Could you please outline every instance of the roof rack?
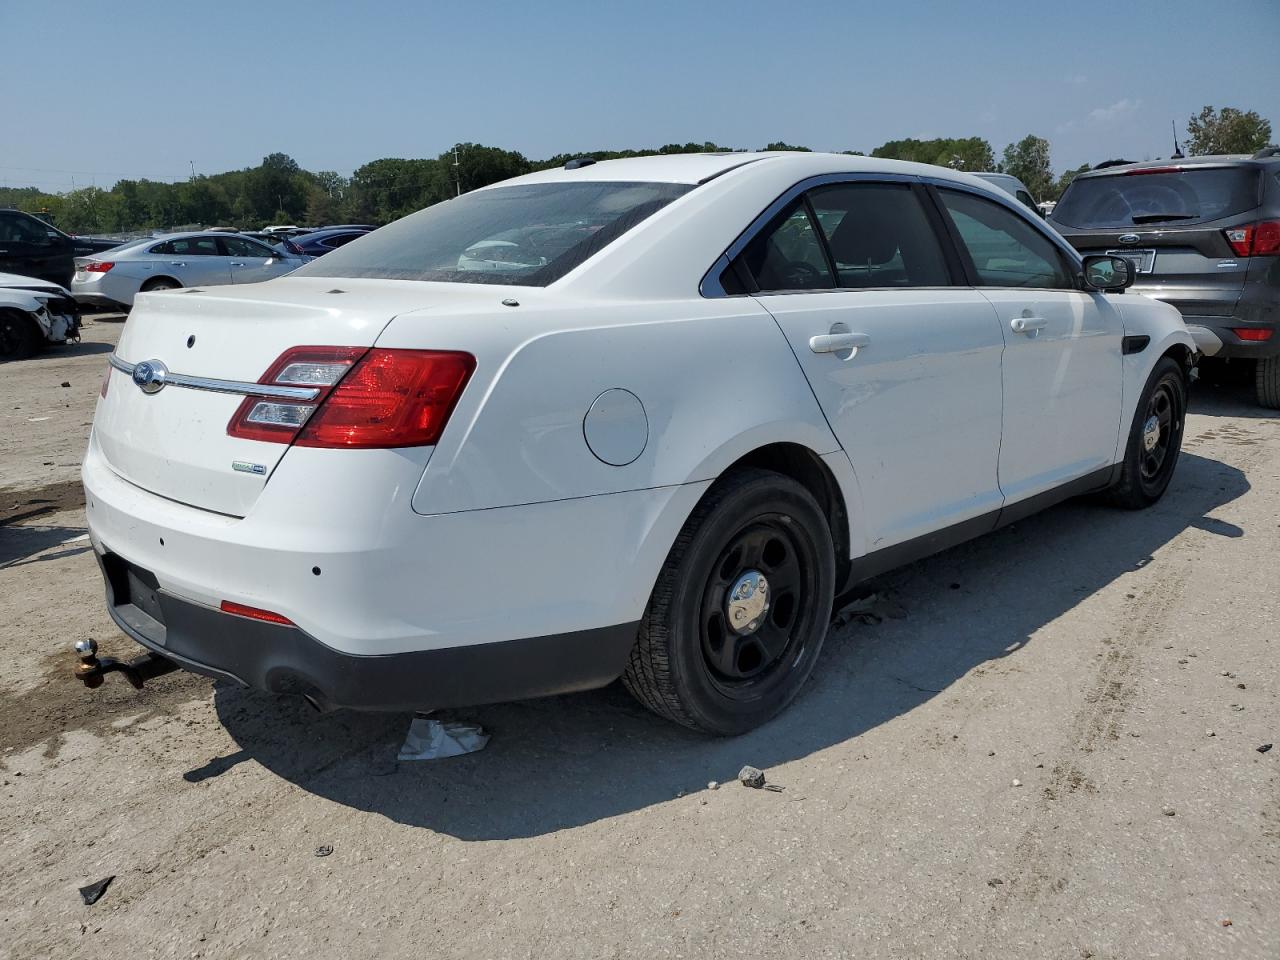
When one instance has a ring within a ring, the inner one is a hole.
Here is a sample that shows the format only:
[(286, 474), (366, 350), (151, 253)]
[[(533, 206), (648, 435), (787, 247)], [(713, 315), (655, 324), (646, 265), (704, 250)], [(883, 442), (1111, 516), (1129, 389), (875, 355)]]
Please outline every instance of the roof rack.
[(1274, 157), (1280, 155), (1280, 146), (1272, 144), (1259, 150), (1253, 155), (1252, 159), (1264, 159)]
[(567, 161), (564, 165), (564, 170), (574, 170), (597, 163), (596, 159), (589, 157), (578, 157)]

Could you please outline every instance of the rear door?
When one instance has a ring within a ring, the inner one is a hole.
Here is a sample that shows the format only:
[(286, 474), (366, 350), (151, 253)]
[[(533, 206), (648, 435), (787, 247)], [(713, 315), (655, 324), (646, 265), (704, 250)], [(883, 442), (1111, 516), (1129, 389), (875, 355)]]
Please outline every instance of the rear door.
[(1122, 401), (1122, 318), (1104, 294), (1077, 290), (1075, 262), (1029, 215), (976, 193), (941, 187), (936, 192), (950, 220), (973, 280), (996, 309), (1005, 343), (1002, 367), (1004, 392), (1002, 440), (999, 457), (999, 485), (1010, 503), (1041, 493), (1110, 465), (1115, 459)]
[(857, 181), (820, 186), (786, 205), (744, 250), (738, 263), (756, 288), (756, 298), (773, 315), (787, 337), (834, 432), (852, 462), (863, 498), (862, 520), (869, 550), (878, 550), (997, 510), (1001, 504), (997, 475), (1001, 420), (1000, 355), (1004, 344), (992, 305), (978, 292), (955, 284), (957, 265), (950, 259), (922, 189), (909, 183)]
[(184, 286), (214, 285), (231, 283), (230, 260), (219, 247), (218, 238), (210, 236), (174, 238), (150, 249), (162, 259), (151, 272), (172, 275)]
[(1053, 213), (1053, 222), (1067, 229), (1072, 245), (1084, 254), (1113, 253), (1133, 260), (1139, 272), (1134, 290), (1177, 306), (1188, 322), (1230, 319), (1242, 294), (1249, 267), (1249, 258), (1238, 257), (1227, 240), (1225, 230), (1254, 223), (1261, 200), (1261, 171), (1255, 165), (1198, 165), (1140, 168), (1107, 175), (1082, 177), (1073, 182)]

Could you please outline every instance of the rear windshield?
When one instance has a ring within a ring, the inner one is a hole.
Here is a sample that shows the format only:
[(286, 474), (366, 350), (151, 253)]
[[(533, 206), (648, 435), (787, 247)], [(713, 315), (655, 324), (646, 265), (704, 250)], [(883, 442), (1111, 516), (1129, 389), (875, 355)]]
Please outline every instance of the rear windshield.
[(691, 185), (643, 182), (558, 182), (491, 188), (442, 202), (357, 239), (295, 271), (293, 276), (343, 278), (364, 277), (474, 283), (545, 286), (556, 280), (664, 206), (691, 189)]
[(1259, 170), (1247, 167), (1229, 167), (1078, 178), (1071, 183), (1052, 213), (1052, 220), (1077, 228), (1116, 227), (1160, 223), (1174, 224), (1210, 221), (1246, 212), (1259, 204)]

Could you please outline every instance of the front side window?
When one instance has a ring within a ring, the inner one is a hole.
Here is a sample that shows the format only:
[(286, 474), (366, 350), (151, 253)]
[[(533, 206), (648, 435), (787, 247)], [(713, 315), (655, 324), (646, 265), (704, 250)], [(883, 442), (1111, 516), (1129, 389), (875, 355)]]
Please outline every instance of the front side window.
[(274, 251), (265, 246), (241, 237), (223, 237), (222, 241), (227, 255), (236, 257), (255, 258), (270, 258), (276, 256)]
[(2, 214), (0, 218), (0, 242), (30, 246), (50, 246), (56, 232), (46, 228), (42, 222), (21, 214)]
[(471, 283), (547, 286), (690, 189), (692, 185), (671, 183), (586, 181), (537, 183), (484, 189), (432, 206), (362, 237), (300, 268), (294, 275), (333, 278), (369, 277)]
[(858, 183), (817, 188), (809, 194), (811, 203), (827, 243), (837, 274), (837, 286), (843, 288), (878, 288), (940, 286), (950, 285), (951, 279), (942, 246), (912, 187), (905, 184)]
[(1021, 217), (997, 203), (966, 193), (943, 189), (939, 193), (971, 258), (980, 284), (987, 286), (1062, 289), (1074, 289), (1075, 283), (1056, 244)]

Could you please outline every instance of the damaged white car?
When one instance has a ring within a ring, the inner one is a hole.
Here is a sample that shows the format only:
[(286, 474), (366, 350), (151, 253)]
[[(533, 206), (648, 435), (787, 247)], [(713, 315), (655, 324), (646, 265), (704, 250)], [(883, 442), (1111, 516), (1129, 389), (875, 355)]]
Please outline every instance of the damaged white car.
[(67, 289), (55, 283), (30, 277), (0, 273), (0, 362), (25, 358), (49, 343), (79, 342), (80, 317), (78, 305)]

